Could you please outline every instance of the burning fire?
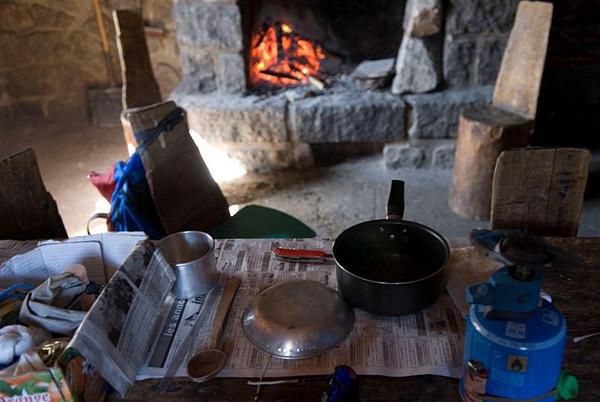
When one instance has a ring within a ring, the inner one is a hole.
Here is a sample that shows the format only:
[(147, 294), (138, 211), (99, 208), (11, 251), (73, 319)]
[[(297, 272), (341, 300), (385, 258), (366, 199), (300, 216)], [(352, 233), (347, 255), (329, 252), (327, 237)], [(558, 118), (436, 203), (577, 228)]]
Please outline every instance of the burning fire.
[(324, 52), (320, 46), (304, 39), (294, 32), (291, 24), (275, 22), (271, 24), (264, 24), (261, 30), (254, 34), (252, 41), (252, 47), (250, 57), (250, 83), (255, 87), (265, 83), (273, 85), (284, 86), (296, 85), (307, 82), (308, 78), (318, 74), (321, 60), (325, 58)]

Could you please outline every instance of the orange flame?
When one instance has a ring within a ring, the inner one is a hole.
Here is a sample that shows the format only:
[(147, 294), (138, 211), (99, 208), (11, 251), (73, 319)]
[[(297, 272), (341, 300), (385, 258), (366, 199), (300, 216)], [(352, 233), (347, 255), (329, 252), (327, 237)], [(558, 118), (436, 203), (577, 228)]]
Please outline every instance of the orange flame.
[(286, 23), (274, 23), (253, 35), (250, 59), (250, 84), (255, 87), (265, 83), (280, 86), (296, 85), (308, 82), (308, 76), (314, 76), (318, 74), (321, 62), (325, 57), (323, 50), (320, 46), (302, 38), (294, 32), (292, 26)]

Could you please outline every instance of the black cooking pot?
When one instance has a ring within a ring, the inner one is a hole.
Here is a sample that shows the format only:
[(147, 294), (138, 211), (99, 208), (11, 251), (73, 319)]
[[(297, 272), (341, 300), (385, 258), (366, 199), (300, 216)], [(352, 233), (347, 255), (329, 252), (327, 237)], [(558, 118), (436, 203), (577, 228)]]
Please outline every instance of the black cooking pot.
[(393, 179), (388, 204), (388, 219), (364, 222), (351, 227), (342, 232), (335, 241), (333, 247), (333, 256), (336, 262), (336, 271), (338, 287), (343, 295), (351, 304), (374, 314), (392, 316), (404, 315), (416, 312), (432, 304), (444, 290), (446, 283), (445, 267), (449, 257), (449, 246), (445, 239), (436, 231), (418, 223), (401, 220), (404, 209), (404, 182)]

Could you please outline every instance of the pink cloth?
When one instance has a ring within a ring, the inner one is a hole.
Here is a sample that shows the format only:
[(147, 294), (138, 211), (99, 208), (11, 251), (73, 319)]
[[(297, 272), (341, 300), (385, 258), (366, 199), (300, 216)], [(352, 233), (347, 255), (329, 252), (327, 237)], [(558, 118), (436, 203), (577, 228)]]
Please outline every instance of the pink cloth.
[(89, 181), (93, 184), (105, 199), (109, 202), (111, 201), (112, 194), (114, 191), (116, 184), (114, 178), (114, 165), (113, 165), (103, 173), (98, 173), (93, 171), (89, 173), (88, 177)]

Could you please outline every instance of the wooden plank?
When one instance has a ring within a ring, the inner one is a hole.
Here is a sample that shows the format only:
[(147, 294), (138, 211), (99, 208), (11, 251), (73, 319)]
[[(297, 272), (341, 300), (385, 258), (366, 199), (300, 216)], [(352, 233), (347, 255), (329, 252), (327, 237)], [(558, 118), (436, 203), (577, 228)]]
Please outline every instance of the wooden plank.
[(123, 93), (123, 108), (141, 107), (162, 101), (158, 84), (154, 76), (144, 30), (144, 25), (142, 17), (138, 12), (131, 10), (113, 10), (113, 16), (116, 33), (119, 57), (122, 71)]
[(13, 239), (17, 240), (36, 239), (46, 239), (50, 238), (63, 239), (68, 237), (62, 220), (58, 211), (57, 205), (51, 195), (46, 189), (41, 177), (35, 154), (31, 148), (0, 161), (0, 239)]
[[(141, 155), (152, 196), (160, 219), (167, 233), (189, 230), (209, 231), (229, 218), (228, 204), (219, 187), (212, 177), (199, 151), (189, 133), (188, 122), (184, 120), (170, 131), (162, 133)], [(150, 106), (127, 110), (125, 114), (135, 132), (156, 126), (167, 114), (177, 107), (171, 100)]]
[(504, 149), (528, 145), (531, 122), (521, 117), (495, 108), (488, 107), (469, 110), (460, 116), (453, 173), (452, 185), (450, 190), (449, 203), (451, 210), (463, 217), (471, 219), (488, 220), (490, 215), (493, 174), (497, 158)]
[(552, 17), (553, 4), (545, 2), (520, 1), (514, 24), (504, 53), (493, 96), (493, 105), (497, 107), (520, 115), (531, 120), (535, 119), (539, 92), (545, 60)]
[(504, 151), (498, 159), (494, 175), (491, 220), (491, 227), (497, 229), (524, 229), (534, 234), (550, 236), (576, 236), (583, 204), (583, 198), (591, 156), (588, 150), (572, 148), (529, 148)]

